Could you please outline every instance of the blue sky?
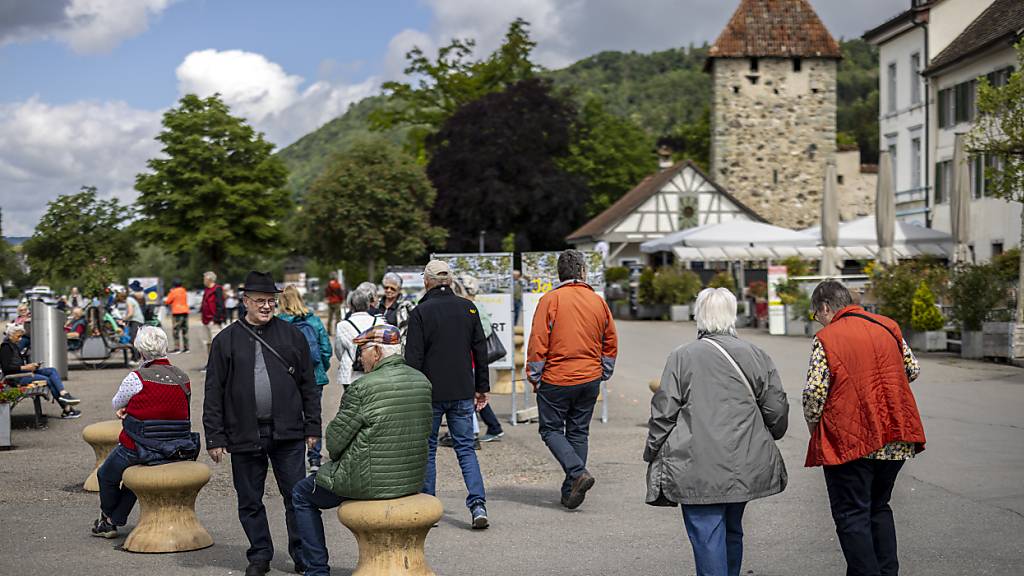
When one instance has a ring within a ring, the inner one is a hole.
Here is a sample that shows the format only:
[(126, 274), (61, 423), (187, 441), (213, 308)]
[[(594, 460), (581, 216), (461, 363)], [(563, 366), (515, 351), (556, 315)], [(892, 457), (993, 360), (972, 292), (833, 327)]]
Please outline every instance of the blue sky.
[[(282, 147), (344, 112), (349, 104), (377, 92), (382, 81), (401, 79), (405, 52), (416, 44), (431, 54), (454, 36), (476, 38), (481, 55), (497, 46), (509, 22), (519, 16), (531, 22), (537, 61), (554, 69), (601, 50), (651, 51), (714, 40), (739, 0), (277, 0), (0, 0), (0, 191), (4, 233), (9, 236), (29, 236), (48, 202), (83, 185), (97, 185), (101, 194), (132, 202), (134, 177), (159, 150), (153, 138), (159, 130), (160, 115), (184, 93), (221, 93), (234, 110)], [(813, 0), (813, 5), (836, 38), (856, 36), (908, 6), (910, 0)]]

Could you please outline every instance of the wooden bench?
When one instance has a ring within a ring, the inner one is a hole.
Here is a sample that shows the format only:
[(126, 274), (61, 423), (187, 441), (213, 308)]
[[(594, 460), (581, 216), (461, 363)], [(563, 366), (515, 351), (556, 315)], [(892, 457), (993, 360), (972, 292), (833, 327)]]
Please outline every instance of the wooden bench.
[(435, 574), (426, 561), (424, 550), (425, 539), (430, 529), (443, 516), (443, 506), (436, 497), (425, 494), (418, 494), (401, 498), (386, 500), (354, 500), (343, 502), (337, 512), (339, 519), (354, 535), (358, 543), (359, 557), (353, 576), (385, 576), (392, 575), (431, 576)]
[(42, 411), (41, 404), (43, 400), (50, 400), (50, 395), (46, 380), (37, 380), (33, 381), (28, 384), (7, 384), (23, 377), (33, 376), (33, 373), (16, 373), (18, 374), (3, 375), (3, 384), (12, 387), (16, 387), (22, 392), (22, 396), (11, 403), (12, 410), (20, 402), (30, 398), (33, 402), (34, 408), (34, 427), (38, 429), (44, 428), (46, 416)]

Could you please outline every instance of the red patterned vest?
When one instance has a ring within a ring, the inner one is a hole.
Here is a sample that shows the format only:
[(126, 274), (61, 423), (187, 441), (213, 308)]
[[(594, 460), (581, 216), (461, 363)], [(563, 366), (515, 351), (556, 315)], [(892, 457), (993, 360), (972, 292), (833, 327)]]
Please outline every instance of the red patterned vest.
[[(189, 420), (188, 398), (179, 385), (180, 383), (190, 390), (190, 382), (185, 372), (171, 365), (167, 359), (158, 359), (142, 367), (135, 372), (142, 382), (142, 390), (130, 398), (126, 408), (128, 414), (140, 420)], [(119, 437), (119, 442), (126, 448), (134, 450), (137, 445), (123, 430)]]
[[(836, 465), (859, 459), (894, 441), (916, 442), (918, 453), (924, 449), (925, 437), (918, 409), (906, 375), (902, 352), (902, 334), (897, 323), (887, 317), (868, 313), (858, 306), (850, 306), (838, 311), (832, 322), (816, 334), (824, 349), (832, 381), (821, 419), (812, 431), (805, 466)], [(877, 323), (853, 315), (868, 316)]]

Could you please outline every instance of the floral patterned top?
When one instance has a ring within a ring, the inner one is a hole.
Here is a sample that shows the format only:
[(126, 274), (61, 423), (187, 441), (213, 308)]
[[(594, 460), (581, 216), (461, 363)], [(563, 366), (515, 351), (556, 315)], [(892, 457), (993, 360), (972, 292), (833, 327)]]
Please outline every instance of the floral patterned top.
[[(822, 415), (831, 382), (831, 377), (824, 348), (819, 339), (815, 337), (812, 343), (812, 349), (807, 377), (807, 382), (802, 395), (803, 408), (805, 419), (808, 423), (815, 423), (819, 421)], [(865, 456), (865, 458), (883, 460), (906, 460), (913, 457), (916, 452), (914, 443), (899, 441), (888, 443), (878, 450)], [(904, 365), (909, 381), (914, 381), (920, 373), (920, 364), (904, 339), (902, 346)]]

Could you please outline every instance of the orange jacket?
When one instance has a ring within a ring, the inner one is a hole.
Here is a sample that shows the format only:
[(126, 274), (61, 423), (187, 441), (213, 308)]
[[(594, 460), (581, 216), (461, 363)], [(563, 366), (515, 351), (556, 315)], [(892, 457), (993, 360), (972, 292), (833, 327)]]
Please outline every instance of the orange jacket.
[(884, 316), (867, 313), (860, 306), (849, 306), (839, 311), (830, 324), (818, 332), (817, 336), (824, 348), (832, 380), (821, 419), (812, 430), (805, 466), (838, 465), (863, 457), (894, 441), (915, 442), (918, 453), (924, 449), (925, 437), (917, 405), (905, 371), (902, 348), (902, 334), (896, 322)]
[(617, 352), (617, 333), (608, 305), (583, 281), (570, 281), (562, 284), (541, 298), (533, 318), (527, 357), (527, 378), (535, 385), (542, 381), (554, 385), (568, 386), (609, 379), (613, 373)]
[(179, 287), (172, 288), (165, 298), (164, 303), (170, 306), (172, 315), (183, 314), (189, 314), (188, 297), (185, 287), (177, 286)]

